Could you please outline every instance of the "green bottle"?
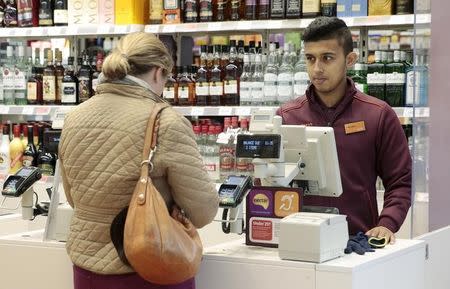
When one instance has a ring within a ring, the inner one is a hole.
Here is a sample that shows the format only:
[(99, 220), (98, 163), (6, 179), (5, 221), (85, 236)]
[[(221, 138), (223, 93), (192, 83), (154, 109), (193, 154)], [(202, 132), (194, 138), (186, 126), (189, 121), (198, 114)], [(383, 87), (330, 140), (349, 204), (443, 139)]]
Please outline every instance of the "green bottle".
[(366, 94), (368, 93), (367, 81), (366, 74), (365, 65), (361, 63), (356, 63), (354, 67), (354, 71), (355, 73), (352, 77), (352, 79), (354, 82), (357, 89), (362, 92)]
[(405, 85), (406, 81), (405, 68), (406, 70), (405, 64), (400, 61), (400, 51), (394, 51), (394, 62), (387, 64), (385, 68), (386, 72), (386, 97), (385, 99), (388, 104), (393, 107), (403, 107), (405, 102)]
[(385, 64), (382, 63), (381, 51), (375, 51), (375, 63), (369, 64), (368, 67), (367, 82), (368, 90), (368, 94), (381, 100), (385, 100), (385, 87), (386, 81), (385, 68)]

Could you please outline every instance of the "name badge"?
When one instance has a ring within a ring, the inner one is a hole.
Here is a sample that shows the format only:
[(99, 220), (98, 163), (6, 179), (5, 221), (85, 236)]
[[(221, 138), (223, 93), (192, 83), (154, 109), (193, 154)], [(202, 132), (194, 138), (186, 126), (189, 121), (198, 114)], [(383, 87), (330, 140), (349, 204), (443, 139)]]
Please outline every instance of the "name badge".
[(363, 121), (358, 121), (360, 122), (356, 122), (345, 124), (344, 126), (346, 135), (347, 134), (351, 134), (365, 131), (366, 130), (365, 126), (365, 122)]

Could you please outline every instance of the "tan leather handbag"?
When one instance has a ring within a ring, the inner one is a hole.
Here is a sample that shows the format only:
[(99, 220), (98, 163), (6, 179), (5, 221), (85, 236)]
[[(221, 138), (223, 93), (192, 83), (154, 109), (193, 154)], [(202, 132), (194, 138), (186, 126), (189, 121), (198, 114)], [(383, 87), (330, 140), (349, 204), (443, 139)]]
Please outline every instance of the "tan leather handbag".
[(194, 277), (199, 268), (202, 256), (202, 244), (196, 229), (188, 219), (181, 216), (180, 211), (176, 209), (171, 215), (162, 197), (153, 184), (149, 174), (153, 168), (152, 160), (153, 154), (157, 152), (157, 139), (159, 123), (159, 114), (162, 109), (168, 106), (167, 104), (157, 104), (150, 117), (146, 131), (140, 177), (135, 189), (129, 206), (124, 229), (124, 249), (126, 257), (134, 270), (143, 278), (152, 283), (168, 285), (180, 283)]

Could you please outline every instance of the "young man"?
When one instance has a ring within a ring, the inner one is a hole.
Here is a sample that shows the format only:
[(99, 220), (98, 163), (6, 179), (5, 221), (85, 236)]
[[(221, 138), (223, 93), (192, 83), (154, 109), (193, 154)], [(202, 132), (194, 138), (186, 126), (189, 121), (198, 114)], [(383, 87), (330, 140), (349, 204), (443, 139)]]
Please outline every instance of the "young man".
[[(349, 232), (352, 236), (361, 230), (370, 236), (386, 237), (390, 243), (394, 243), (395, 239), (394, 233), (398, 231), (405, 218), (411, 203), (411, 159), (406, 138), (397, 116), (387, 103), (358, 91), (351, 79), (346, 77), (347, 69), (357, 61), (357, 54), (353, 52), (351, 33), (344, 21), (337, 18), (321, 17), (313, 21), (304, 32), (303, 38), (308, 72), (311, 83), (305, 95), (283, 105), (277, 112), (283, 119), (283, 124), (323, 126), (330, 126), (334, 129), (343, 188), (343, 193), (339, 198), (306, 197), (303, 203), (310, 205), (337, 207), (341, 214), (346, 214), (349, 227)], [(377, 175), (382, 178), (385, 189), (383, 210), (378, 214), (376, 194), (376, 185)]]

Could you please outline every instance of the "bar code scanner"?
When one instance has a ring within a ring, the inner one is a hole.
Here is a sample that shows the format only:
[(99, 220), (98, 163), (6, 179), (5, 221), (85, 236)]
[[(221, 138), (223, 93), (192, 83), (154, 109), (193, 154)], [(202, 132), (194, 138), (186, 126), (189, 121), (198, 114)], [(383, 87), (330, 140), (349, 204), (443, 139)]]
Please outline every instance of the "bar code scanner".
[(219, 188), (219, 207), (223, 208), (222, 221), (222, 231), (227, 234), (231, 232), (241, 234), (244, 232), (244, 225), (242, 203), (244, 198), (252, 186), (252, 178), (249, 176), (242, 176), (230, 175)]
[(28, 220), (34, 220), (33, 197), (34, 192), (32, 187), (35, 182), (41, 179), (42, 175), (40, 169), (35, 167), (23, 167), (15, 174), (10, 176), (5, 180), (2, 191), (2, 195), (5, 197), (21, 197), (22, 213), (23, 219)]

